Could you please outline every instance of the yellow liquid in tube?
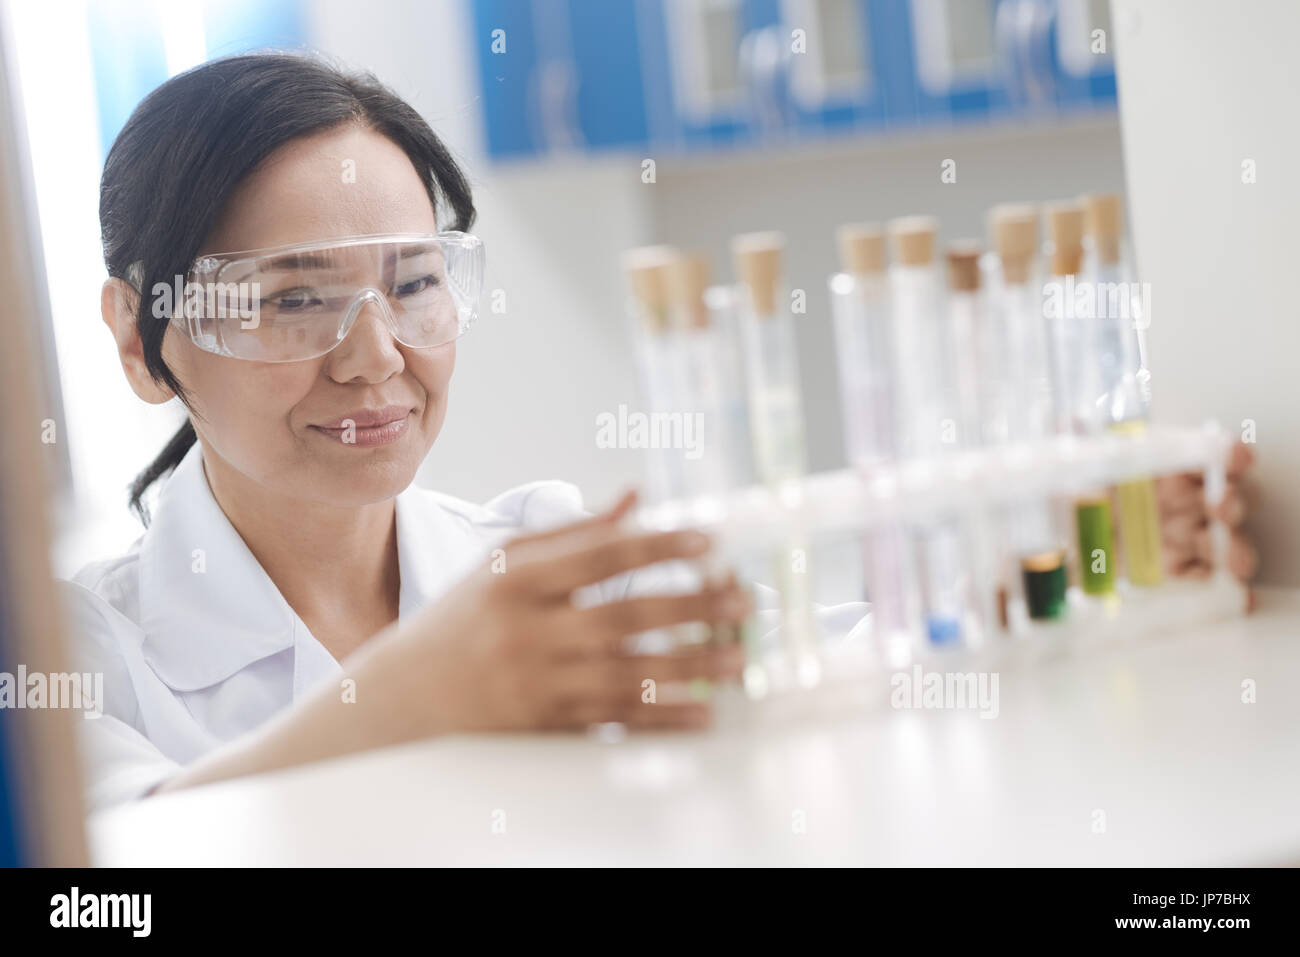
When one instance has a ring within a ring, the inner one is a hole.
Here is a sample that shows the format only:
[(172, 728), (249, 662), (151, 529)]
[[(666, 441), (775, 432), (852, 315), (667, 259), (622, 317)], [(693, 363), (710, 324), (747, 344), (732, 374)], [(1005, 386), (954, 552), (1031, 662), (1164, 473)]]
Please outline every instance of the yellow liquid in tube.
[[(1147, 587), (1159, 585), (1163, 580), (1163, 556), (1159, 513), (1154, 481), (1148, 477), (1134, 479), (1118, 484), (1117, 489), (1120, 516), (1121, 536), (1124, 548), (1128, 579), (1133, 584)], [(1110, 429), (1118, 434), (1139, 435), (1147, 429), (1144, 421), (1113, 424)]]

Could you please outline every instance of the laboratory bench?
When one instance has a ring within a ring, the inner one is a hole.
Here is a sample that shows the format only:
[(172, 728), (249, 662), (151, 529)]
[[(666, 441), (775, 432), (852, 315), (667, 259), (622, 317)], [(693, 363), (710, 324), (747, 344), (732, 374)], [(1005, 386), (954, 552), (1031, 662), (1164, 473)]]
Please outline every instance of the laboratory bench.
[(756, 706), (734, 693), (720, 698), (717, 724), (706, 733), (468, 736), (432, 740), (171, 794), (96, 813), (89, 822), (92, 860), (103, 865), (1300, 865), (1300, 589), (1262, 589), (1253, 615), (1181, 626), (1172, 633), (1107, 642), (1097, 648), (1000, 666), (996, 717), (983, 717), (978, 709), (894, 709), (887, 703), (848, 705), (827, 694), (822, 708), (800, 708), (797, 697)]

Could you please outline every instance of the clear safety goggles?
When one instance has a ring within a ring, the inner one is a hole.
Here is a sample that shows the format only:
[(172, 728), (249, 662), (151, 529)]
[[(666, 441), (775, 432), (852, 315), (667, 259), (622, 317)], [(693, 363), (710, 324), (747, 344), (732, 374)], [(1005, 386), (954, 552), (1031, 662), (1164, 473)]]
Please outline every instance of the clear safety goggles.
[(290, 362), (316, 358), (329, 352), (346, 338), (364, 307), (371, 304), (382, 315), (395, 340), (411, 348), (430, 348), (450, 343), (465, 333), (477, 315), (483, 280), (484, 252), (481, 239), (455, 231), (436, 234), (394, 234), (357, 237), (198, 257), (189, 270), (180, 307), (172, 308), (172, 320), (203, 350), (227, 357), (265, 362)]

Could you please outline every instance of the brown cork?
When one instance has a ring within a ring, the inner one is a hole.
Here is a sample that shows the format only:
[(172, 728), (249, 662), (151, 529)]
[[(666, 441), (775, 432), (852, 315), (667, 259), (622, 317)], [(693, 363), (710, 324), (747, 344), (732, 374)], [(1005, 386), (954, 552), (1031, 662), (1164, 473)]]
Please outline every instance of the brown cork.
[(669, 276), (672, 265), (679, 257), (679, 253), (673, 247), (661, 245), (635, 248), (624, 253), (623, 265), (632, 298), (636, 301), (638, 314), (648, 330), (655, 332), (665, 331), (670, 323), (670, 308)]
[(1070, 202), (1052, 204), (1047, 207), (1048, 232), (1051, 245), (1051, 273), (1055, 276), (1077, 275), (1081, 267), (1083, 252), (1082, 242), (1084, 221), (1084, 211), (1082, 205)]
[(707, 328), (709, 324), (709, 313), (704, 301), (704, 295), (711, 282), (711, 264), (708, 257), (701, 253), (685, 253), (670, 264), (668, 276), (669, 297), (673, 309), (686, 327)]
[(847, 224), (840, 227), (837, 234), (841, 267), (844, 272), (854, 275), (869, 275), (882, 272), (885, 267), (885, 256), (884, 235), (879, 224)]
[(934, 260), (935, 241), (938, 229), (937, 221), (933, 217), (925, 216), (912, 216), (893, 219), (887, 224), (894, 261), (903, 266), (923, 266), (931, 264)]
[(1038, 212), (1035, 207), (1023, 204), (1009, 204), (995, 207), (989, 214), (989, 225), (990, 241), (1000, 260), (1005, 281), (1012, 284), (1021, 284), (1027, 282), (1039, 244), (1038, 225)]
[(1022, 569), (1029, 572), (1053, 572), (1063, 564), (1064, 554), (1059, 550), (1050, 550), (1042, 552), (1023, 556), (1020, 561)]
[(1123, 229), (1123, 210), (1120, 197), (1112, 192), (1105, 194), (1089, 194), (1082, 198), (1085, 210), (1085, 226), (1087, 234), (1091, 239), (1099, 262), (1104, 265), (1112, 265), (1118, 263), (1120, 258), (1120, 246)]
[(948, 245), (946, 254), (949, 286), (953, 291), (972, 292), (977, 291), (981, 285), (980, 262), (982, 248), (978, 241), (966, 240), (952, 243)]
[(781, 281), (785, 240), (783, 234), (776, 232), (761, 232), (737, 235), (732, 241), (732, 250), (736, 273), (742, 285), (748, 288), (752, 305), (758, 318), (776, 314), (778, 291)]

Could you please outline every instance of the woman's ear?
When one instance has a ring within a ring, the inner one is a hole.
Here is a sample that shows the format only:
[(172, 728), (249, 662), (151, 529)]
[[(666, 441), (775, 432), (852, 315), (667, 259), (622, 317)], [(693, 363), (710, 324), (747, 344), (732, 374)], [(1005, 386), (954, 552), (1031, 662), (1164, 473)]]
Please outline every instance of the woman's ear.
[(164, 384), (155, 381), (147, 369), (136, 320), (140, 294), (123, 279), (111, 277), (104, 283), (101, 294), (101, 312), (103, 320), (113, 334), (122, 366), (133, 391), (143, 400), (152, 404), (162, 404), (174, 396), (173, 391)]

